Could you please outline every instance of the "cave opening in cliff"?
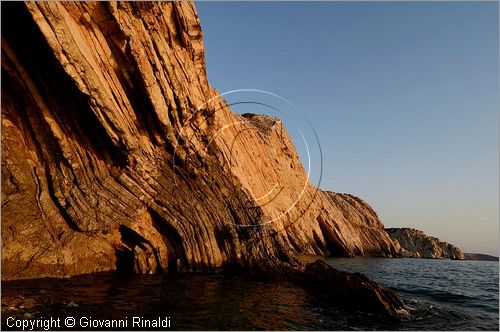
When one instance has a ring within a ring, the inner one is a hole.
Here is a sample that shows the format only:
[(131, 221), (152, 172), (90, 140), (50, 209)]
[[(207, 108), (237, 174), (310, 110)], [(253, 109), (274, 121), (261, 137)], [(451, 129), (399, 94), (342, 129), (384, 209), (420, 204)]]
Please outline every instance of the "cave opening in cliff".
[(323, 216), (318, 216), (317, 219), (323, 236), (325, 240), (327, 249), (328, 249), (328, 254), (332, 256), (343, 257), (350, 257), (350, 254), (342, 244), (335, 232), (322, 217)]
[(121, 234), (121, 240), (126, 246), (118, 248), (116, 251), (116, 257), (117, 261), (116, 265), (118, 271), (128, 273), (136, 272), (137, 273), (156, 273), (162, 270), (161, 263), (156, 250), (146, 239), (133, 230), (128, 227), (122, 225), (118, 228)]
[(151, 215), (153, 227), (162, 235), (163, 242), (167, 249), (168, 261), (167, 269), (171, 272), (178, 272), (188, 269), (188, 264), (186, 254), (182, 239), (177, 230), (169, 223), (157, 213), (151, 209), (149, 211)]

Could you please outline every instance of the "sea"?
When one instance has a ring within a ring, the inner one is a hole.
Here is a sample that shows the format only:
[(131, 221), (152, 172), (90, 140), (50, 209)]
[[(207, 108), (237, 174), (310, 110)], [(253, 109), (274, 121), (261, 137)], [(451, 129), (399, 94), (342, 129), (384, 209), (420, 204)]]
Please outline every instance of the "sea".
[(70, 329), (65, 324), (70, 316), (76, 329), (106, 330), (106, 324), (120, 321), (123, 325), (114, 325), (114, 329), (122, 330), (139, 329), (155, 330), (155, 324), (168, 322), (169, 326), (158, 326), (162, 330), (499, 330), (499, 266), (497, 261), (464, 261), (420, 259), (354, 258), (322, 258), (330, 265), (340, 270), (363, 273), (372, 279), (396, 291), (404, 300), (410, 312), (408, 317), (401, 319), (392, 319), (359, 311), (350, 310), (327, 303), (305, 289), (284, 281), (257, 281), (245, 276), (229, 276), (218, 274), (187, 274), (121, 275), (114, 273), (101, 273), (78, 276), (66, 279), (40, 279), (25, 281), (2, 282), (2, 297), (17, 297), (34, 298), (37, 304), (34, 308), (2, 312), (2, 330), (10, 330), (14, 322), (54, 319), (59, 318), (60, 327), (52, 325), (50, 329)]

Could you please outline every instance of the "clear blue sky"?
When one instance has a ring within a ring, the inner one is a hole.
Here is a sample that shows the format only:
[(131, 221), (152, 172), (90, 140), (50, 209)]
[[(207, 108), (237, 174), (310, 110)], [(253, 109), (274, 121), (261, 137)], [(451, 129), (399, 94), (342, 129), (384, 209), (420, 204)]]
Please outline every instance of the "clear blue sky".
[(386, 227), (413, 227), (457, 245), (467, 252), (498, 253), (499, 223), (499, 169), (498, 2), (471, 3), (461, 2), (391, 2), (241, 3), (197, 2), (197, 6), (204, 34), (208, 77), (212, 86), (222, 92), (242, 88), (261, 89), (276, 93), (293, 102), (314, 126), (320, 140), (324, 156), (322, 188), (352, 193), (365, 199), (377, 210)]

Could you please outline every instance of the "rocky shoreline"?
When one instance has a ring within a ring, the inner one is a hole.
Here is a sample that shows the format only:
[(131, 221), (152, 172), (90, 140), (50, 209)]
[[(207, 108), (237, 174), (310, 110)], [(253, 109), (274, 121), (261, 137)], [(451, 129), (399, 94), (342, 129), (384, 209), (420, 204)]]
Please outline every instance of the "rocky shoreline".
[[(251, 277), (257, 282), (276, 281), (284, 281), (289, 282), (311, 292), (327, 305), (332, 306), (339, 306), (356, 310), (361, 310), (365, 312), (380, 315), (384, 317), (402, 318), (410, 315), (404, 303), (398, 295), (389, 289), (371, 280), (359, 273), (349, 273), (337, 270), (328, 265), (321, 260), (317, 259), (311, 262), (305, 263), (302, 270), (292, 269), (285, 273), (266, 275), (260, 275)], [(39, 310), (48, 303), (52, 305), (50, 297), (47, 297), (45, 291), (41, 290), (40, 294), (36, 297), (26, 297), (22, 295), (15, 297), (2, 297), (2, 314), (21, 319), (31, 319), (37, 317)], [(72, 302), (69, 298), (64, 303), (55, 303), (62, 308), (78, 310), (79, 303)], [(243, 277), (242, 271), (224, 271), (220, 273), (228, 277), (235, 276)], [(2, 282), (3, 287), (8, 287), (9, 282)]]
[(442, 241), (434, 237), (426, 235), (423, 231), (410, 228), (386, 228), (386, 231), (400, 249), (400, 255), (403, 257), (418, 258), (428, 258), (433, 259), (440, 258), (444, 258), (461, 260), (466, 259), (464, 254), (460, 249), (453, 245)]
[[(273, 125), (279, 119), (235, 114), (209, 84), (206, 75), (202, 32), (194, 4), (185, 2), (113, 3), (88, 2), (84, 3), (8, 3), (3, 7), (2, 59), (2, 280), (60, 277), (114, 270), (120, 273), (200, 272), (237, 271), (256, 276), (285, 278), (305, 284), (328, 283), (332, 301), (338, 301), (338, 294), (347, 303), (370, 303), (371, 310), (394, 316), (403, 306), (397, 295), (361, 277), (338, 272), (317, 262), (305, 266), (295, 257), (295, 253), (393, 256), (397, 253), (375, 212), (363, 201), (355, 196), (318, 191), (309, 181), (286, 130)], [(264, 204), (258, 202), (278, 182), (280, 196)], [(267, 154), (269, 144), (274, 147), (275, 155)]]
[[(66, 277), (79, 274), (114, 270), (153, 273), (165, 271), (216, 271), (235, 266), (251, 273), (274, 273), (291, 268), (301, 269), (294, 255), (300, 253), (322, 255), (395, 257), (398, 253), (375, 212), (366, 202), (352, 195), (321, 191), (311, 184), (285, 128), (264, 116), (241, 116), (234, 113), (207, 81), (202, 33), (194, 4), (185, 2), (109, 3), (28, 3), (8, 3), (3, 7), (5, 19), (2, 40), (2, 178), (2, 280), (48, 277)], [(260, 199), (274, 190), (280, 194), (265, 202)]]

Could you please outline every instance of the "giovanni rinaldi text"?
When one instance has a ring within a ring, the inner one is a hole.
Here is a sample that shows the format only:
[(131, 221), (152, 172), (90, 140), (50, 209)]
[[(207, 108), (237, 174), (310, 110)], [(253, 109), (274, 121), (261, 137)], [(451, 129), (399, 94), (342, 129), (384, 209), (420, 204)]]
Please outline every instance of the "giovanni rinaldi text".
[(165, 317), (148, 318), (137, 316), (133, 317), (126, 317), (123, 319), (98, 319), (90, 317), (82, 317), (76, 318), (72, 317), (60, 318), (46, 318), (40, 317), (27, 320), (14, 317), (8, 317), (6, 323), (8, 327), (25, 331), (44, 330), (46, 331), (56, 329), (77, 327), (84, 328), (171, 328), (171, 317)]

